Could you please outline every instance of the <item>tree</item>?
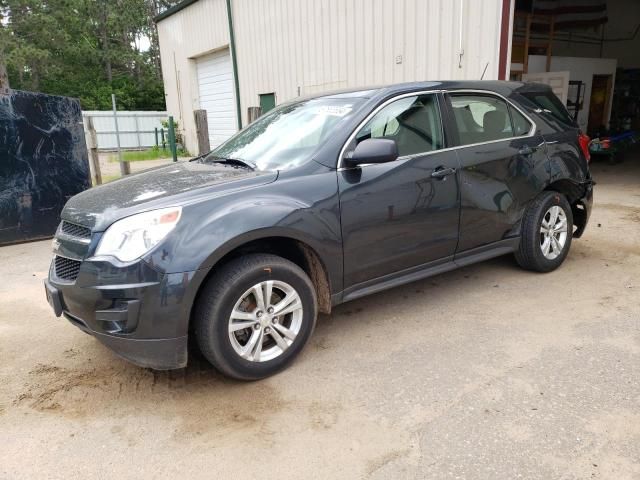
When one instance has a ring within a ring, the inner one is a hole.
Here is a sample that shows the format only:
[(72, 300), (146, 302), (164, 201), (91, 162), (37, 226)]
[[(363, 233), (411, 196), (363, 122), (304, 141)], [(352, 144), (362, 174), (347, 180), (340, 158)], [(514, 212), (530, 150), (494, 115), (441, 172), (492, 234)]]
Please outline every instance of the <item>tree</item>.
[[(7, 49), (10, 39), (8, 32), (5, 28), (0, 28), (0, 91), (0, 95), (8, 93), (9, 87), (8, 77), (6, 56), (5, 51)], [(4, 19), (3, 12), (4, 11), (0, 10), (0, 27), (4, 24)]]
[[(115, 93), (122, 109), (164, 109), (164, 96), (160, 70), (158, 42), (153, 17), (160, 11), (171, 6), (177, 0), (0, 0), (0, 51), (4, 49), (8, 72), (12, 88), (78, 97), (84, 109), (107, 109), (111, 107), (110, 93)], [(150, 48), (142, 49), (140, 45), (145, 38), (150, 42)]]

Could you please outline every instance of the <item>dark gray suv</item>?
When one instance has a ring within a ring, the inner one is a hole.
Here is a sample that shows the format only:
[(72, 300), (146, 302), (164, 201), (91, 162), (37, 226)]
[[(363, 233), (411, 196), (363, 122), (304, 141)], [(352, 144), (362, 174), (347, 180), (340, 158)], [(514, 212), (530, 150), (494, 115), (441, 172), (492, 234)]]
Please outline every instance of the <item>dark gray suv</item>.
[(544, 85), (503, 82), (429, 82), (337, 93), (290, 102), (268, 113), (205, 156), (141, 173), (81, 193), (67, 202), (54, 242), (54, 256), (46, 286), (47, 297), (57, 316), (62, 315), (121, 356), (141, 366), (164, 370), (186, 366), (191, 343), (218, 369), (228, 376), (248, 380), (269, 376), (289, 364), (310, 338), (319, 312), (329, 313), (336, 304), (496, 256), (513, 253), (521, 267), (545, 273), (559, 267), (568, 253), (572, 240), (585, 230), (592, 203), (592, 182), (588, 167), (587, 142), (554, 94)]

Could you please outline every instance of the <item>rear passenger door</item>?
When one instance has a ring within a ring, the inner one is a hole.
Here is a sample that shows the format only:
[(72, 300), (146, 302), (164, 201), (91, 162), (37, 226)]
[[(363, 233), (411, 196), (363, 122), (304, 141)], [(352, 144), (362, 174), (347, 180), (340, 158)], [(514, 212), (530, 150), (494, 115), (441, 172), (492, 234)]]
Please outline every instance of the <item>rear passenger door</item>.
[(535, 125), (524, 113), (501, 97), (490, 93), (456, 91), (446, 95), (450, 120), (449, 124), (454, 136), (461, 167), (459, 174), (461, 197), (460, 234), (457, 252), (461, 252), (519, 235), (520, 220), (529, 202), (545, 187), (548, 177), (548, 165), (543, 137), (536, 131)]

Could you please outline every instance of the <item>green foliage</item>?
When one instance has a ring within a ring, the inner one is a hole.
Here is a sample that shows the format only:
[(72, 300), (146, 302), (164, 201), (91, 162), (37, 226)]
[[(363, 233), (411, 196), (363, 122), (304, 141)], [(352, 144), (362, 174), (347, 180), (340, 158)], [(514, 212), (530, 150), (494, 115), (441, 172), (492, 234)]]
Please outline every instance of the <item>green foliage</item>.
[[(169, 121), (168, 119), (166, 120), (161, 120), (161, 125), (166, 129), (170, 128), (169, 127)], [(174, 128), (175, 130), (179, 130), (179, 122), (175, 120), (174, 119), (173, 125), (174, 123)]]
[[(175, 120), (174, 121), (174, 128), (176, 139), (176, 143), (180, 145), (184, 145), (184, 141), (183, 136), (179, 128), (179, 122)], [(163, 120), (162, 119), (161, 124), (164, 129), (168, 130), (169, 126), (169, 120), (167, 119), (168, 120)]]
[[(77, 97), (81, 100), (82, 109), (111, 109), (111, 92), (116, 94), (119, 109), (152, 110), (163, 110), (165, 106), (156, 33), (153, 17), (161, 9), (169, 7), (178, 0), (0, 0), (0, 61), (6, 61), (11, 88)], [(139, 45), (145, 38), (151, 46), (143, 50)]]

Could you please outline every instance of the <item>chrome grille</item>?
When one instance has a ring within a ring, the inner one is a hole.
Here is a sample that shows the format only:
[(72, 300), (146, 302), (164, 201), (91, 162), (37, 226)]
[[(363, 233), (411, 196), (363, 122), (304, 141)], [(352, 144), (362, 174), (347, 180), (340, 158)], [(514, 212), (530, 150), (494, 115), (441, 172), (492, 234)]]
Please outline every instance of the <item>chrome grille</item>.
[(56, 278), (57, 277), (64, 280), (73, 281), (77, 278), (80, 270), (81, 261), (70, 259), (60, 256), (56, 256), (54, 262)]
[(61, 232), (69, 236), (74, 237), (85, 239), (91, 239), (91, 229), (72, 223), (62, 220)]

